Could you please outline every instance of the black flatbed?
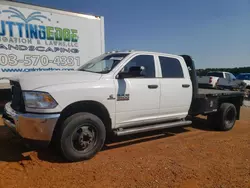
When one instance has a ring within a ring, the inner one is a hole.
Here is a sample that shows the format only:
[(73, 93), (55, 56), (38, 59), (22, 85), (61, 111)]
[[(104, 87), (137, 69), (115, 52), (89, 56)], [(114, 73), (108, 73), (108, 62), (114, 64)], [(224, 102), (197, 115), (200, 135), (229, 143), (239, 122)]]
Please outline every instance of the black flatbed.
[(244, 93), (239, 91), (232, 91), (226, 90), (210, 89), (203, 89), (199, 88), (198, 91), (197, 99), (198, 98), (202, 98), (208, 96), (244, 96)]
[(193, 59), (188, 55), (181, 55), (184, 59), (188, 68), (191, 81), (192, 82), (193, 90), (192, 102), (188, 114), (191, 116), (201, 115), (205, 115), (210, 116), (216, 114), (216, 112), (219, 117), (218, 113), (222, 104), (229, 104), (233, 105), (236, 109), (236, 119), (239, 119), (240, 115), (240, 109), (243, 103), (244, 97), (244, 93), (239, 91), (224, 90), (212, 89), (199, 88), (196, 71), (195, 65)]
[(217, 112), (219, 108), (222, 103), (231, 103), (235, 105), (237, 109), (238, 115), (240, 112), (240, 106), (242, 105), (244, 94), (243, 92), (237, 91), (220, 90), (214, 89), (203, 89), (197, 88), (197, 94), (193, 97), (191, 106), (189, 112), (190, 115), (197, 115), (199, 114), (206, 115)]

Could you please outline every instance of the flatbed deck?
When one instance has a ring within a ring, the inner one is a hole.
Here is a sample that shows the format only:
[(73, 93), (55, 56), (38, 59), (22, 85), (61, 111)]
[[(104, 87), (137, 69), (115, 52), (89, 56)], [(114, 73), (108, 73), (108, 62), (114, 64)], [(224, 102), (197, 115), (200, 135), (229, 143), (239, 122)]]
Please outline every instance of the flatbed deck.
[(195, 97), (194, 97), (190, 108), (189, 115), (199, 115), (197, 114), (207, 115), (212, 113), (216, 113), (221, 103), (229, 103), (227, 102), (234, 104), (237, 110), (237, 119), (239, 118), (238, 116), (240, 112), (240, 106), (242, 105), (243, 101), (244, 93), (239, 91), (218, 90), (216, 89), (203, 89), (199, 88)]
[(231, 91), (225, 90), (209, 89), (203, 89), (199, 88), (198, 91), (198, 96), (196, 97), (200, 98), (206, 96), (229, 96), (227, 95), (234, 96), (244, 96), (244, 93), (239, 91)]

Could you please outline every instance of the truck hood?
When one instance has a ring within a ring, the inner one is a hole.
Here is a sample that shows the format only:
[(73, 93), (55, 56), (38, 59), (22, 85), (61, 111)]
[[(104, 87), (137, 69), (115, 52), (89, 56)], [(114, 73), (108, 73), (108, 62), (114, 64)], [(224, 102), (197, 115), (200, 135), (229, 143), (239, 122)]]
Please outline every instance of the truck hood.
[(100, 79), (101, 78), (101, 74), (93, 73), (82, 71), (71, 71), (69, 72), (41, 72), (29, 72), (20, 74), (15, 77), (13, 77), (9, 80), (17, 81), (19, 82), (22, 88), (22, 90), (32, 90), (37, 89), (43, 87), (54, 85), (64, 84), (90, 82), (96, 81)]

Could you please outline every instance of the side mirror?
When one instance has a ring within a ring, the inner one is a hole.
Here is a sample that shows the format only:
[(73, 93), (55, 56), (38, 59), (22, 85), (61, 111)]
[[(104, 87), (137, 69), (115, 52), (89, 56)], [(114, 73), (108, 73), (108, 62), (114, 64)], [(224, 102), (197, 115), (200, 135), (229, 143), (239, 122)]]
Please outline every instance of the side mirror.
[(119, 74), (115, 77), (118, 79), (122, 79), (131, 77), (129, 73), (127, 72), (122, 72), (118, 73)]
[(130, 78), (141, 77), (145, 76), (141, 73), (144, 69), (144, 67), (136, 66), (132, 66), (134, 67), (130, 67), (128, 72), (120, 72), (117, 76), (116, 78), (119, 79)]

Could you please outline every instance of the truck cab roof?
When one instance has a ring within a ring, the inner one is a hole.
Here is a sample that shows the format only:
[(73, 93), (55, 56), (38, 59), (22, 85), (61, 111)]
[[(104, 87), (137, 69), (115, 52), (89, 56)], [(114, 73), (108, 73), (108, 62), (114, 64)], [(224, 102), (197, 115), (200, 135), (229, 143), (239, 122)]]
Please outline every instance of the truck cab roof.
[(165, 56), (167, 56), (179, 59), (181, 59), (179, 58), (183, 59), (182, 55), (180, 55), (172, 54), (163, 52), (147, 51), (133, 50), (125, 50), (121, 51), (112, 51), (104, 53), (106, 54), (119, 54), (117, 53), (121, 54), (136, 55), (136, 54), (147, 55)]

